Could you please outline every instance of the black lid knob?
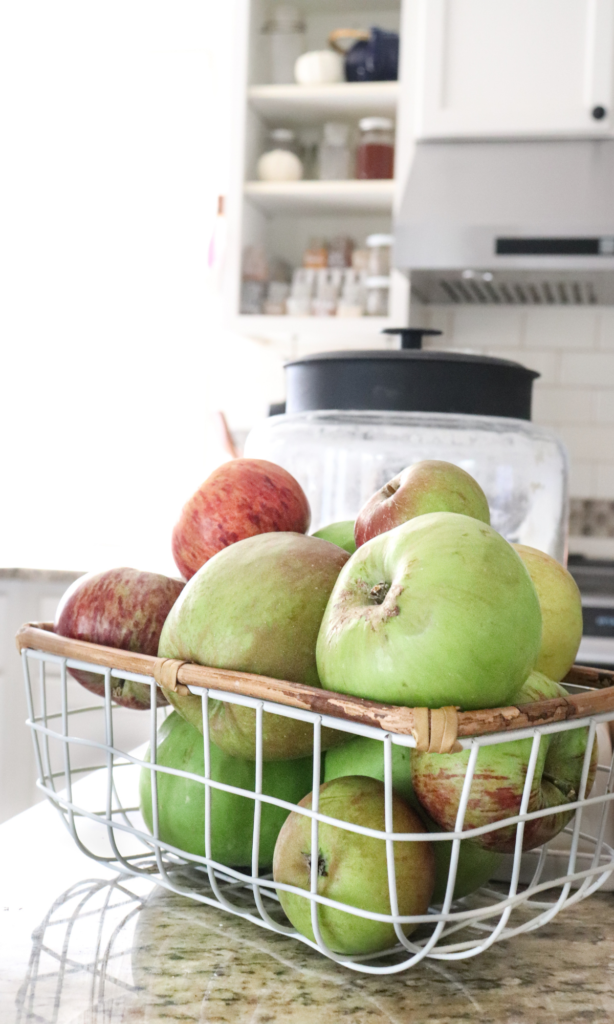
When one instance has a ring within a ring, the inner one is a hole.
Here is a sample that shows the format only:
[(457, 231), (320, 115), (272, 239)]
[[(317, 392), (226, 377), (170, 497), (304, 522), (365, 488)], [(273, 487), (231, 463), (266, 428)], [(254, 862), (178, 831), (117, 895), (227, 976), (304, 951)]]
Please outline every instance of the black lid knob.
[(434, 329), (400, 327), (398, 328), (386, 328), (381, 332), (392, 335), (400, 335), (401, 341), (400, 349), (422, 349), (422, 340), (424, 336), (432, 336), (441, 335), (442, 331)]

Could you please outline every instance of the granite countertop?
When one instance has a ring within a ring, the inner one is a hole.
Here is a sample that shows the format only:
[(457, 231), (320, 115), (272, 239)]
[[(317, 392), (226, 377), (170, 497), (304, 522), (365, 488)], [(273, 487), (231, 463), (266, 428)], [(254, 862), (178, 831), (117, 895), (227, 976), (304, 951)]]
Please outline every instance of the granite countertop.
[(429, 961), (403, 973), (385, 977), (361, 976), (328, 961), (302, 944), (158, 887), (148, 878), (121, 877), (79, 853), (53, 806), (42, 803), (0, 826), (0, 1019), (4, 1024), (46, 1022), (89, 1024), (143, 1024), (172, 1021), (225, 1024), (380, 1024), (448, 1024), (468, 1020), (496, 1024), (572, 1024), (611, 1021), (614, 1017), (614, 894), (597, 894), (561, 913), (549, 926), (499, 944), (476, 958), (452, 963)]

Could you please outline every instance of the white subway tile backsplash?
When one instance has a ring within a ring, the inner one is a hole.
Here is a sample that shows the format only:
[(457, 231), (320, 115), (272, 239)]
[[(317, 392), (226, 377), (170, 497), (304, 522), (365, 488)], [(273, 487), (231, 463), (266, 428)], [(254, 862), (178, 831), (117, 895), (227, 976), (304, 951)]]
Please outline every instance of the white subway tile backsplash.
[(567, 447), (573, 464), (575, 460), (586, 460), (595, 462), (606, 461), (614, 457), (614, 449), (612, 445), (612, 430), (604, 426), (581, 426), (561, 424), (556, 426), (556, 432), (560, 435)]
[(614, 349), (614, 309), (610, 308), (601, 308), (598, 313), (598, 331), (597, 335), (598, 345), (600, 349)]
[(593, 498), (596, 492), (596, 467), (593, 463), (576, 459), (571, 461), (570, 470), (570, 495), (575, 498)]
[(595, 496), (598, 498), (614, 500), (614, 462), (603, 462), (596, 465), (596, 479)]
[(575, 350), (590, 350), (596, 348), (597, 336), (598, 315), (595, 309), (576, 308), (555, 308), (551, 309), (531, 308), (527, 312), (525, 347), (530, 349)]
[[(595, 418), (598, 423), (609, 424), (614, 425), (614, 389), (594, 391), (595, 399)], [(613, 432), (613, 442), (614, 440), (614, 430)]]
[(462, 307), (454, 310), (453, 343), (455, 347), (485, 350), (517, 348), (522, 344), (526, 314), (525, 310), (510, 307), (473, 309), (469, 307)]
[(561, 358), (561, 383), (575, 386), (614, 387), (614, 353), (593, 352), (581, 353), (562, 353)]
[(543, 385), (535, 388), (533, 397), (532, 416), (534, 421), (545, 425), (549, 424), (580, 423), (589, 424), (597, 419), (596, 413), (598, 393), (589, 389), (581, 389), (554, 387)]

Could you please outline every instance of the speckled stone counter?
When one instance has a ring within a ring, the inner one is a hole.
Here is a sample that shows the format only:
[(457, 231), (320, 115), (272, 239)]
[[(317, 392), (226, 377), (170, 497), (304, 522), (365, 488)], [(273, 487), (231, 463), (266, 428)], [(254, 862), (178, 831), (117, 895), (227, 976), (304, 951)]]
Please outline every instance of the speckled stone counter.
[(297, 941), (269, 933), (254, 925), (155, 887), (148, 879), (122, 879), (79, 853), (52, 807), (44, 803), (0, 826), (0, 1021), (4, 1024), (112, 1024), (162, 1022), (233, 1024), (411, 1024), (475, 1021), (496, 1024), (569, 1024), (614, 1021), (614, 895), (596, 895), (566, 911), (544, 929), (499, 944), (475, 959), (453, 963), (428, 962), (399, 975), (380, 977), (357, 975), (326, 960)]

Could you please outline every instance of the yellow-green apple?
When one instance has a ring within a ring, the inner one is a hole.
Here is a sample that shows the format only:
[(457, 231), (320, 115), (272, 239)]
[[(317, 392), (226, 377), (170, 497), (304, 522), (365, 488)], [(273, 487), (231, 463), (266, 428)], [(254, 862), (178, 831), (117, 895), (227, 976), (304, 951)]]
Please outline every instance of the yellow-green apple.
[[(575, 728), (542, 736), (528, 806), (529, 812), (559, 807), (554, 813), (526, 821), (523, 839), (523, 850), (530, 850), (543, 844), (559, 833), (573, 817), (574, 810), (565, 810), (565, 805), (577, 799), (588, 738), (588, 728)], [(529, 737), (481, 747), (479, 751), (463, 826), (466, 830), (496, 823), (519, 813), (533, 740)], [(470, 752), (466, 750), (457, 753), (441, 754), (414, 752), (412, 760), (412, 774), (414, 789), (421, 804), (443, 830), (453, 831)], [(516, 704), (520, 705), (567, 695), (563, 686), (534, 671), (516, 696)], [(485, 849), (506, 853), (514, 852), (517, 825), (509, 825), (483, 834), (472, 840)], [(590, 793), (596, 770), (597, 745), (594, 744), (586, 794)]]
[(317, 666), (322, 685), (329, 689), (398, 705), (438, 707), (452, 704), (469, 710), (508, 704), (533, 668), (541, 645), (541, 615), (537, 595), (526, 567), (511, 545), (486, 523), (465, 515), (440, 512), (422, 515), (359, 546), (339, 575), (324, 615), (317, 645)]
[[(324, 763), (324, 782), (340, 777), (352, 775), (370, 776), (384, 782), (384, 750), (382, 741), (365, 737), (355, 737), (344, 745), (330, 750), (326, 753)], [(459, 899), (475, 891), (492, 877), (502, 858), (500, 854), (486, 850), (468, 840), (463, 840), (460, 847), (453, 897)], [(427, 829), (432, 832), (441, 831), (439, 827), (425, 812), (414, 793), (411, 776), (412, 749), (392, 743), (392, 784), (395, 792), (416, 810)], [(436, 870), (435, 886), (432, 898), (432, 903), (441, 903), (445, 897), (452, 849), (451, 841), (433, 840)]]
[[(205, 857), (205, 786), (198, 781), (165, 772), (157, 772), (159, 835), (162, 840), (181, 850)], [(211, 787), (211, 855), (213, 860), (225, 865), (238, 867), (251, 865), (254, 815), (254, 801), (250, 798)], [(156, 761), (159, 765), (204, 777), (204, 750), (202, 734), (174, 712), (163, 723), (158, 733)], [(273, 763), (263, 765), (262, 793), (296, 804), (312, 787), (312, 758), (303, 758), (287, 764)], [(255, 789), (255, 763), (231, 757), (210, 744), (211, 776), (213, 780), (251, 792)], [(259, 867), (269, 870), (271, 866), (276, 839), (288, 812), (282, 807), (262, 802), (259, 850)], [(142, 767), (140, 781), (140, 797), (141, 811), (148, 829), (153, 832), (152, 786), (151, 769)], [(150, 760), (149, 751), (144, 759)]]
[[(217, 668), (232, 669), (319, 687), (315, 650), (320, 622), (335, 580), (349, 556), (342, 548), (323, 540), (296, 533), (265, 533), (235, 543), (211, 558), (189, 582), (165, 623), (160, 640), (159, 656), (187, 660)], [(256, 755), (256, 710), (227, 702), (211, 701), (209, 724), (211, 739), (228, 754), (254, 759)], [(263, 714), (263, 756), (267, 761), (306, 756), (313, 747), (313, 729), (311, 724), (281, 715)], [(202, 732), (201, 697), (168, 692), (167, 697), (180, 713)], [(345, 733), (326, 728), (322, 730), (323, 747), (348, 739)]]
[(418, 516), (434, 512), (450, 512), (467, 515), (489, 524), (490, 514), (486, 496), (475, 479), (460, 467), (448, 462), (436, 460), (425, 460), (407, 467), (387, 483), (367, 501), (358, 514), (355, 524), (355, 540), (357, 548), (374, 537)]
[(583, 623), (581, 596), (574, 578), (556, 559), (542, 551), (526, 545), (514, 544), (515, 549), (521, 557), (529, 572), (538, 595), (542, 616), (542, 642), (535, 669), (557, 681), (563, 679), (575, 661), (582, 635)]
[[(59, 635), (129, 651), (156, 656), (163, 625), (185, 582), (159, 574), (127, 568), (117, 568), (102, 572), (85, 575), (76, 580), (64, 594), (56, 612), (54, 630)], [(150, 689), (148, 685), (121, 679), (112, 679), (112, 696), (115, 703), (135, 709), (146, 709), (150, 707)], [(104, 695), (104, 678), (101, 674), (78, 669), (69, 669), (70, 673), (87, 689), (99, 695)], [(157, 689), (157, 704), (167, 704), (162, 691)]]
[(217, 467), (184, 506), (172, 533), (172, 553), (180, 572), (188, 579), (217, 552), (245, 538), (269, 532), (306, 532), (310, 522), (310, 510), (308, 501), (299, 482), (280, 466), (265, 460), (238, 458)]
[(356, 549), (356, 544), (354, 536), (354, 520), (347, 520), (330, 524), (315, 532), (313, 536), (332, 542), (343, 548), (352, 555)]
[[(391, 914), (385, 841), (321, 822), (318, 837), (318, 894), (358, 909), (384, 914)], [(319, 811), (335, 819), (381, 831), (385, 829), (384, 784), (374, 779), (362, 776), (345, 776), (321, 785), (319, 793)], [(434, 856), (431, 842), (412, 840), (394, 841), (394, 858), (399, 915), (421, 915), (426, 913), (433, 890), (435, 874)], [(318, 923), (324, 942), (335, 952), (349, 954), (365, 954), (390, 948), (398, 942), (392, 923), (371, 920), (323, 905), (318, 906)], [(311, 864), (311, 819), (297, 811), (291, 813), (282, 827), (276, 844), (273, 865), (273, 880), (309, 891)], [(309, 898), (278, 888), (278, 893), (283, 909), (296, 930), (314, 941)], [(396, 833), (425, 835), (425, 830), (416, 813), (397, 795), (393, 793), (393, 828)], [(312, 808), (312, 793), (299, 802), (305, 808)], [(403, 930), (407, 936), (417, 926), (405, 923)]]

